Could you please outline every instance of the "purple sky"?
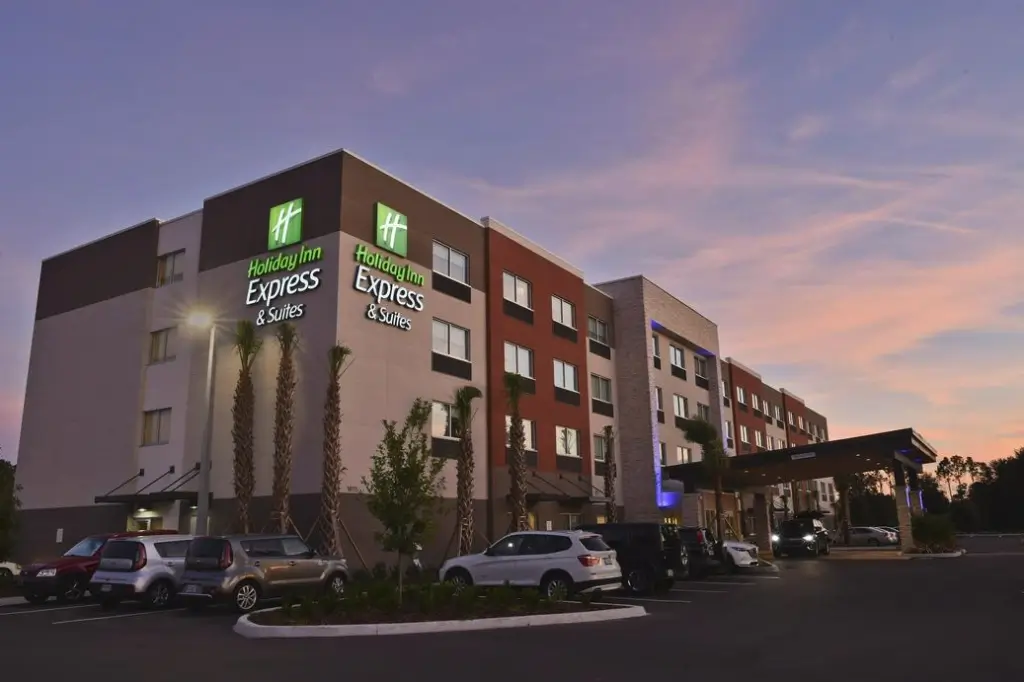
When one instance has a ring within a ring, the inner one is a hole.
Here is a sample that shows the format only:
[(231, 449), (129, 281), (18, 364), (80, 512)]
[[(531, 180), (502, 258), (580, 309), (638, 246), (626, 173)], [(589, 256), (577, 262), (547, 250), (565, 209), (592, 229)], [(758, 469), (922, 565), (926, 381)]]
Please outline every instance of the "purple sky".
[(1024, 3), (1017, 1), (854, 2), (533, 0), (503, 3), (456, 0), (357, 3), (338, 0), (186, 0), (164, 3), (11, 0), (0, 23), (0, 202), (0, 285), (6, 296), (0, 367), (0, 448), (15, 458), (40, 259), (151, 217), (170, 218), (199, 207), (204, 197), (343, 146), (470, 215), (492, 215), (586, 269), (592, 282), (642, 271), (719, 323), (724, 353), (760, 369), (767, 382), (791, 389), (829, 417), (834, 437), (913, 425), (942, 450), (989, 460), (1024, 444), (1024, 191), (1024, 97), (1020, 84)]

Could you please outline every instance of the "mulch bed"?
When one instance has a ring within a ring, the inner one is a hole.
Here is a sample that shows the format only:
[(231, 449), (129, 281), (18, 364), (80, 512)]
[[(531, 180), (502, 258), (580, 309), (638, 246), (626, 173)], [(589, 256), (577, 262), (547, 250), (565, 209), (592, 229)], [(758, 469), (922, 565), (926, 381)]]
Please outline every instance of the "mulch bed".
[(332, 613), (312, 618), (307, 614), (301, 614), (296, 606), (288, 615), (280, 609), (251, 615), (250, 620), (256, 625), (349, 625), (407, 623), (495, 618), (605, 610), (617, 607), (609, 604), (585, 604), (578, 602), (564, 601), (544, 604), (535, 607), (519, 604), (508, 607), (480, 605), (468, 610), (454, 606), (440, 607), (424, 613), (411, 603), (398, 611), (386, 611), (370, 609), (348, 610), (340, 608)]

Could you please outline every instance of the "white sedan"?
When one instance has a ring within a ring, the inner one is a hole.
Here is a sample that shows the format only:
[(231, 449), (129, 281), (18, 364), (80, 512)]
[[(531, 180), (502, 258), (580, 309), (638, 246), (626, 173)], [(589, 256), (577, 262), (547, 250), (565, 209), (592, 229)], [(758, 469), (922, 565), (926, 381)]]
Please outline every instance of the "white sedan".
[(731, 540), (727, 540), (723, 542), (723, 557), (727, 568), (731, 569), (740, 568), (747, 568), (759, 565), (759, 549), (757, 545), (746, 542)]
[(483, 552), (452, 558), (445, 562), (439, 571), (441, 581), (463, 585), (497, 586), (507, 584), (516, 587), (536, 587), (547, 597), (605, 589), (617, 589), (621, 587), (622, 573), (614, 550), (608, 546), (600, 535), (581, 531), (527, 531), (508, 534)]

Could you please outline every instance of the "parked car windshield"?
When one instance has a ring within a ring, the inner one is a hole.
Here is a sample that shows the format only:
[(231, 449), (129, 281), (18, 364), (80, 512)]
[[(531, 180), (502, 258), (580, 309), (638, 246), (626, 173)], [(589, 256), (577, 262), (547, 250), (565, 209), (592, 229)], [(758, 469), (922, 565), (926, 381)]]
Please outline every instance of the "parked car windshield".
[(138, 543), (134, 541), (110, 541), (103, 547), (102, 558), (119, 559), (135, 559), (137, 552), (137, 547)]
[(581, 539), (581, 544), (587, 549), (591, 551), (610, 551), (611, 549), (600, 536), (595, 535), (593, 536), (586, 536)]
[(799, 536), (813, 532), (813, 525), (810, 521), (801, 519), (802, 520), (792, 520), (784, 521), (781, 527), (781, 535), (789, 537)]
[(104, 544), (105, 539), (101, 537), (87, 537), (65, 552), (63, 556), (68, 557), (92, 557)]

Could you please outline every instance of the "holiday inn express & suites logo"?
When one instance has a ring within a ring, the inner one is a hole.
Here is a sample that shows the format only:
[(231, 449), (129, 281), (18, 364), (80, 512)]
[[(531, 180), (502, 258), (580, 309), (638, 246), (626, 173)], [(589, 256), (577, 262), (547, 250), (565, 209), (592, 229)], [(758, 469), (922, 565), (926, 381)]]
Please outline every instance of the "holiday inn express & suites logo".
[(298, 243), (302, 238), (302, 222), (303, 200), (299, 198), (270, 208), (268, 238), (268, 250), (275, 250)]
[(408, 220), (406, 216), (381, 203), (376, 204), (376, 231), (375, 242), (378, 247), (385, 249), (401, 257), (407, 257)]

